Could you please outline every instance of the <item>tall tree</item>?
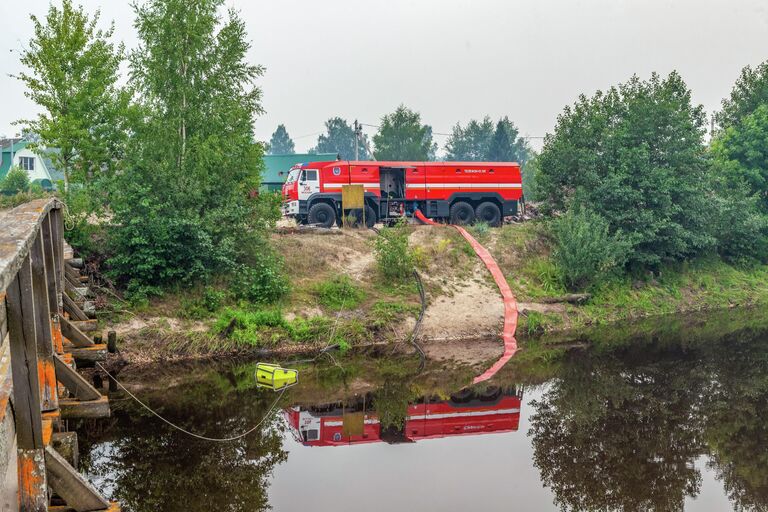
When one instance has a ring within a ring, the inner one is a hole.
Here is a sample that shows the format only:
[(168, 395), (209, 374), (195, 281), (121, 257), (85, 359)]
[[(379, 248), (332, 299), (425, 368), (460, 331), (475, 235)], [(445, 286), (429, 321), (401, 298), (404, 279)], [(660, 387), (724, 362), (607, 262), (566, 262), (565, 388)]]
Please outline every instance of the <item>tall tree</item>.
[(63, 0), (60, 8), (51, 4), (44, 20), (32, 15), (34, 35), (21, 57), (21, 62), (28, 69), (17, 76), (26, 86), (25, 95), (41, 107), (40, 113), (33, 119), (19, 121), (30, 131), (39, 135), (39, 144), (58, 149), (51, 156), (57, 167), (63, 172), (66, 187), (70, 181), (85, 182), (102, 171), (112, 171), (123, 156), (125, 139), (124, 122), (128, 96), (117, 84), (120, 64), (124, 56), (123, 44), (112, 43), (113, 27), (99, 30), (99, 10), (91, 17), (79, 6), (75, 7), (70, 0)]
[(384, 116), (381, 121), (381, 125), (378, 132), (373, 138), (375, 147), (374, 154), (377, 160), (403, 160), (426, 161), (434, 158), (436, 147), (432, 138), (432, 130), (430, 126), (421, 124), (421, 115), (401, 105), (392, 113)]
[(452, 132), (446, 143), (446, 159), (456, 161), (482, 161), (487, 159), (489, 147), (494, 131), (494, 126), (492, 121), (488, 115), (479, 122), (475, 120), (471, 120), (466, 127), (462, 127), (459, 122), (453, 127)]
[(524, 139), (519, 137), (519, 132), (515, 125), (506, 116), (497, 122), (495, 130), (489, 144), (487, 158), (489, 161), (510, 162), (517, 162), (523, 165), (528, 159), (530, 149)]
[(293, 141), (290, 137), (284, 125), (280, 124), (272, 135), (269, 144), (269, 154), (295, 154), (295, 146)]
[(251, 200), (248, 193), (258, 187), (261, 166), (262, 146), (254, 141), (252, 122), (262, 112), (260, 90), (254, 82), (263, 72), (263, 67), (247, 63), (246, 56), (250, 46), (243, 21), (234, 9), (220, 15), (224, 0), (149, 0), (134, 7), (140, 46), (131, 55), (131, 84), (136, 91), (141, 115), (133, 127), (129, 168), (116, 176), (112, 203), (115, 225), (112, 238), (116, 256), (109, 260), (116, 275), (139, 291), (147, 291), (147, 286), (185, 281), (249, 264), (264, 254), (263, 231), (273, 218), (274, 211), (266, 198)]
[(685, 258), (700, 253), (713, 245), (714, 240), (708, 230), (709, 220), (710, 173), (703, 139), (706, 123), (703, 106), (692, 104), (690, 91), (677, 72), (664, 78), (654, 74), (644, 82), (636, 77), (605, 92), (598, 92), (590, 98), (582, 95), (574, 105), (566, 108), (559, 117), (554, 133), (547, 136), (544, 148), (538, 159), (537, 187), (547, 210), (562, 210), (575, 204), (594, 210), (609, 222), (613, 232), (620, 230), (628, 236), (633, 246), (629, 261), (634, 266), (653, 266), (665, 260)]
[(724, 129), (734, 126), (744, 117), (754, 112), (760, 105), (768, 104), (768, 60), (753, 68), (747, 66), (743, 69), (732, 90), (729, 98), (723, 100), (722, 109), (716, 116), (719, 126)]
[[(350, 160), (355, 159), (355, 135), (353, 127), (348, 124), (347, 121), (339, 117), (335, 117), (325, 121), (326, 133), (319, 136), (316, 146), (310, 151), (317, 153), (336, 153), (340, 156), (342, 160)], [(363, 133), (362, 140), (358, 141), (358, 158), (361, 160), (366, 160), (370, 158), (367, 147), (367, 136)]]

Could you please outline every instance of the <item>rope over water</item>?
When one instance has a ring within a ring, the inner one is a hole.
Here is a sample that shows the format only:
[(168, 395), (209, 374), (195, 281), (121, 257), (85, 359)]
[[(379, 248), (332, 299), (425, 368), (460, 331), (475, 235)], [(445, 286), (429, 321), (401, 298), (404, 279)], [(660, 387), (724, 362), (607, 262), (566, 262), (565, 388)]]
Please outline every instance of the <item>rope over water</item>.
[(123, 389), (126, 393), (145, 409), (164, 422), (174, 428), (192, 437), (206, 441), (217, 442), (231, 442), (245, 437), (258, 429), (271, 414), (288, 387), (284, 387), (267, 412), (256, 425), (243, 433), (236, 436), (224, 438), (212, 438), (189, 431), (165, 418), (158, 413), (143, 402), (132, 393), (97, 361), (96, 363), (106, 375), (116, 382), (119, 387)]

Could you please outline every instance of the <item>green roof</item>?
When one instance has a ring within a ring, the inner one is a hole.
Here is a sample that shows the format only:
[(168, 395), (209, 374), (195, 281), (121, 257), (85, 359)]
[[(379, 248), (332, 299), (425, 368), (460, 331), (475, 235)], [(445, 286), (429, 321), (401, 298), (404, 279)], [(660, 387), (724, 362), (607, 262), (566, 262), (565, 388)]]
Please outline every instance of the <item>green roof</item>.
[(299, 154), (264, 155), (264, 171), (262, 177), (262, 187), (271, 190), (279, 190), (286, 179), (290, 168), (299, 163), (303, 163), (317, 161), (325, 162), (337, 160), (337, 153), (330, 153), (310, 154)]
[[(4, 178), (10, 169), (11, 159), (11, 139), (0, 141), (0, 179)], [(13, 150), (14, 154), (23, 149), (28, 145), (28, 141), (15, 139), (13, 143)]]

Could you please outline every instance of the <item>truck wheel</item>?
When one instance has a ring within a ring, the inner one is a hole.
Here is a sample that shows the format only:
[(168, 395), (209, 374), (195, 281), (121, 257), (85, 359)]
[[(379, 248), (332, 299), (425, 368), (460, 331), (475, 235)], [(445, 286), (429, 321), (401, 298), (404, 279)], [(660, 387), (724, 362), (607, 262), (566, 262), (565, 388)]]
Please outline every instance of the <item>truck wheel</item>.
[(336, 220), (336, 213), (333, 207), (327, 203), (316, 203), (309, 209), (308, 216), (308, 220), (309, 224), (317, 224), (325, 228), (331, 228)]
[(450, 395), (450, 400), (455, 403), (466, 403), (470, 401), (475, 395), (472, 389), (464, 388)]
[(463, 225), (467, 225), (473, 222), (475, 217), (475, 213), (471, 205), (462, 201), (458, 201), (450, 208), (450, 221), (452, 224)]
[(492, 202), (483, 202), (476, 208), (475, 212), (476, 220), (480, 222), (484, 222), (491, 226), (498, 226), (501, 222), (501, 213), (497, 205)]
[(370, 205), (365, 205), (365, 219), (367, 228), (373, 228), (376, 223), (378, 219), (374, 210)]

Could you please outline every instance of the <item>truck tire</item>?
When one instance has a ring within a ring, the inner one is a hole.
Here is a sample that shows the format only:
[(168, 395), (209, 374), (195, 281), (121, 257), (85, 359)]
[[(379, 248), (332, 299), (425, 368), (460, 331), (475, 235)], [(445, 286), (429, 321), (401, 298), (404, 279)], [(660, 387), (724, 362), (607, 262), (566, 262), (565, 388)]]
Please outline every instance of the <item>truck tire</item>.
[(450, 223), (458, 225), (467, 225), (472, 223), (475, 219), (475, 212), (471, 205), (462, 201), (452, 204), (450, 211)]
[(315, 203), (309, 210), (308, 215), (308, 220), (309, 224), (317, 224), (324, 228), (328, 228), (332, 227), (336, 220), (336, 213), (334, 208), (329, 203)]
[(479, 222), (484, 222), (491, 226), (495, 227), (501, 224), (501, 213), (499, 208), (495, 203), (487, 201), (482, 203), (476, 208), (475, 213), (476, 220)]
[(367, 228), (373, 228), (377, 221), (378, 221), (376, 213), (374, 209), (369, 205), (365, 205), (365, 219)]

